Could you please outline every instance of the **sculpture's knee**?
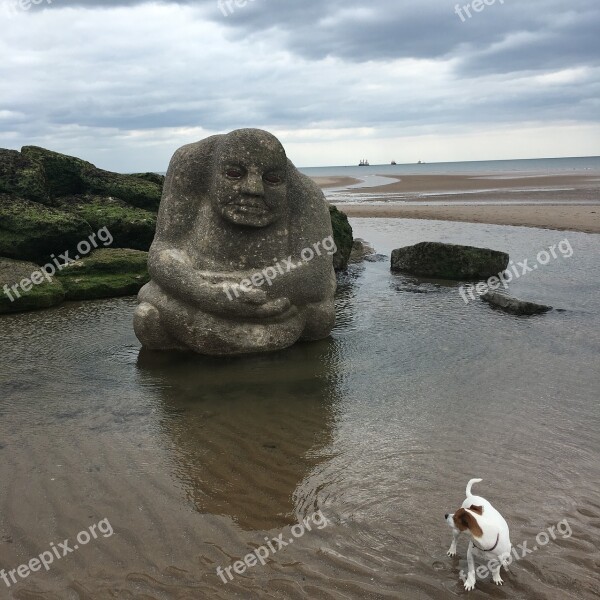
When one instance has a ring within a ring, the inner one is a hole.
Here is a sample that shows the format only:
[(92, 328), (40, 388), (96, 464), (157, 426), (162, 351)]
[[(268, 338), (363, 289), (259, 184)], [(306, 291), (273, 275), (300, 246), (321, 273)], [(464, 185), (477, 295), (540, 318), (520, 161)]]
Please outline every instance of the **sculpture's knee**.
[(161, 322), (160, 314), (157, 308), (148, 302), (141, 302), (137, 307), (134, 314), (134, 330), (137, 337), (145, 348), (152, 350), (181, 349), (185, 349), (182, 345), (178, 344), (166, 330)]
[(333, 299), (328, 299), (321, 302), (309, 305), (305, 308), (306, 312), (306, 324), (300, 339), (304, 341), (314, 341), (326, 338), (330, 335), (335, 323), (335, 308)]

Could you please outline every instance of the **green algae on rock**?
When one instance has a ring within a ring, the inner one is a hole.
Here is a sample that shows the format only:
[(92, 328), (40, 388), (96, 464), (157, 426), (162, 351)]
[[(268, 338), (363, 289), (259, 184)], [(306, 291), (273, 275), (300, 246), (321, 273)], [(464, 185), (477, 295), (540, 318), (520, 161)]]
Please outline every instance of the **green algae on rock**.
[(157, 215), (153, 212), (131, 206), (118, 198), (87, 195), (65, 197), (60, 200), (60, 209), (75, 214), (89, 223), (94, 231), (105, 227), (109, 230), (113, 238), (112, 248), (129, 248), (148, 251), (152, 242), (155, 232)]
[(40, 164), (44, 169), (50, 195), (54, 198), (72, 195), (87, 194), (115, 197), (139, 208), (157, 211), (162, 192), (162, 185), (143, 176), (125, 175), (103, 170), (84, 160), (34, 146), (26, 146), (21, 149), (21, 154), (33, 162)]
[(0, 149), (0, 193), (13, 194), (32, 201), (40, 202), (44, 204), (49, 203), (50, 199), (47, 187), (45, 173), (42, 167), (37, 161), (33, 161), (15, 150)]
[(75, 247), (78, 242), (87, 238), (92, 232), (90, 225), (81, 217), (15, 196), (0, 193), (0, 256), (22, 260), (29, 260), (41, 263), (48, 262), (51, 254), (58, 254)]
[(65, 290), (67, 300), (87, 300), (132, 295), (136, 294), (143, 285), (149, 281), (149, 277), (147, 269), (147, 253), (139, 250), (127, 249), (113, 249), (106, 248), (96, 250), (86, 257), (71, 263), (56, 274)]
[[(19, 284), (26, 279), (31, 284), (31, 278), (34, 273), (40, 273), (40, 267), (32, 262), (21, 261), (0, 257), (0, 314), (48, 308), (61, 303), (65, 297), (65, 292), (61, 283), (54, 278), (43, 278), (38, 274), (41, 283), (26, 286), (31, 288), (26, 292)], [(12, 286), (17, 286), (15, 291)], [(9, 289), (6, 292), (5, 286)]]

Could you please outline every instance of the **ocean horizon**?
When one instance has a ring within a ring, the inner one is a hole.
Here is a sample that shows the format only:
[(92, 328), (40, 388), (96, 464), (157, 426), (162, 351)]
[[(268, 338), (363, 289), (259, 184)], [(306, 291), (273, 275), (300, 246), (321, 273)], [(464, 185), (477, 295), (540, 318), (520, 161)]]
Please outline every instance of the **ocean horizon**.
[[(321, 177), (342, 176), (360, 178), (374, 174), (393, 175), (447, 174), (479, 174), (514, 173), (525, 175), (582, 172), (580, 173), (600, 172), (600, 156), (579, 157), (486, 160), (482, 161), (457, 161), (390, 164), (374, 164), (366, 166), (352, 165), (338, 165), (315, 167), (297, 167), (301, 172), (311, 177)], [(166, 170), (156, 172), (165, 176)]]

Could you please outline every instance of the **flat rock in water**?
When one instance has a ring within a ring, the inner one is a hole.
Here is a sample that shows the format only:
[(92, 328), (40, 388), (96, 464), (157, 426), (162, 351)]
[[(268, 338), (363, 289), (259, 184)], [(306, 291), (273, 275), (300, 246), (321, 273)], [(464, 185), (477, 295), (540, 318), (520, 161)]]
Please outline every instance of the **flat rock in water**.
[[(54, 277), (44, 277), (40, 270), (40, 266), (31, 262), (14, 260), (9, 258), (0, 257), (0, 314), (48, 308), (61, 303), (65, 297), (65, 292), (61, 284)], [(25, 282), (25, 290), (20, 284)]]
[(491, 249), (437, 242), (422, 242), (411, 246), (403, 247), (392, 251), (391, 260), (391, 271), (399, 271), (425, 277), (454, 280), (468, 280), (485, 279), (492, 276), (496, 276), (507, 268), (509, 261), (509, 254)]
[(481, 299), (490, 304), (497, 307), (506, 312), (517, 315), (533, 315), (548, 312), (553, 307), (528, 301), (521, 300), (496, 291), (490, 291), (481, 295)]

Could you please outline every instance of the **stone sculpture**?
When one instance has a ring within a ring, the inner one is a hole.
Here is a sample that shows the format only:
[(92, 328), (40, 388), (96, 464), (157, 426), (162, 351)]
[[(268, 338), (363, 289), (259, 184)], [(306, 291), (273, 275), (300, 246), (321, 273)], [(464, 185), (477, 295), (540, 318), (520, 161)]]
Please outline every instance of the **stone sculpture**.
[(134, 331), (144, 347), (153, 350), (189, 350), (208, 355), (233, 355), (282, 349), (300, 340), (318, 340), (328, 336), (334, 324), (334, 296), (336, 284), (332, 256), (336, 251), (328, 208), (322, 192), (314, 182), (300, 173), (288, 159), (280, 142), (268, 132), (255, 129), (240, 129), (225, 135), (217, 135), (180, 148), (171, 159), (160, 206), (156, 233), (149, 255), (148, 264), (151, 281), (141, 289), (134, 319)]

